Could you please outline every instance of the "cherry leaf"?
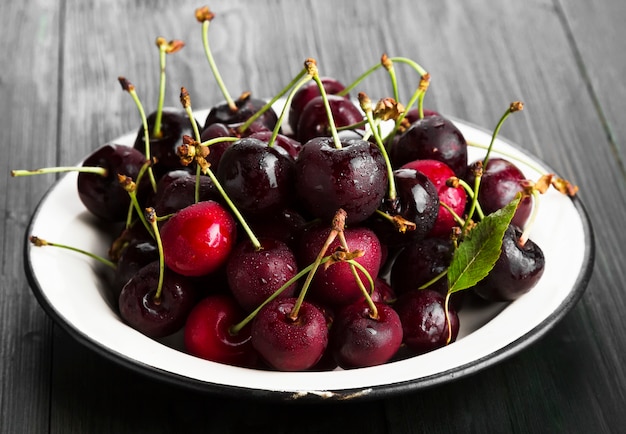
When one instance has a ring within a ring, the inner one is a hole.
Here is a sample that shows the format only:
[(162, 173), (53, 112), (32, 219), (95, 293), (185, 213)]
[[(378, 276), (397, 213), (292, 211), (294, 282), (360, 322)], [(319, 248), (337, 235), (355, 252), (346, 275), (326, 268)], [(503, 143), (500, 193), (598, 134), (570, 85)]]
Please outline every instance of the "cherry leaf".
[(487, 216), (477, 224), (459, 246), (455, 252), (448, 270), (448, 292), (453, 293), (474, 286), (490, 272), (500, 255), (501, 247), (504, 234), (513, 217), (521, 198), (520, 194), (519, 196), (501, 209)]

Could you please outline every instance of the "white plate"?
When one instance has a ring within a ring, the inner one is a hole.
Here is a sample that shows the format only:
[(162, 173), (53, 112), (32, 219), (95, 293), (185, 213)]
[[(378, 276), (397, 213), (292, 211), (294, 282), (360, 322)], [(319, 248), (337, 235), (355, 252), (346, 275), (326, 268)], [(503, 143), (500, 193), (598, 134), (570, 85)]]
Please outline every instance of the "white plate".
[[(460, 313), (461, 330), (457, 341), (448, 346), (423, 355), (374, 367), (342, 371), (284, 373), (233, 367), (196, 358), (147, 337), (124, 324), (106, 299), (106, 284), (100, 275), (102, 270), (94, 261), (82, 255), (56, 248), (36, 248), (25, 242), (25, 269), (34, 294), (47, 313), (76, 339), (97, 352), (121, 364), (156, 378), (202, 390), (246, 396), (275, 397), (281, 399), (345, 399), (381, 396), (443, 383), (488, 367), (517, 352), (542, 336), (573, 307), (583, 292), (591, 274), (594, 254), (593, 233), (586, 213), (579, 199), (571, 199), (551, 189), (542, 199), (537, 223), (530, 237), (543, 249), (546, 259), (545, 272), (537, 286), (513, 303), (492, 305), (488, 310), (464, 308)], [(110, 238), (83, 207), (76, 192), (76, 174), (68, 174), (61, 178), (49, 191), (37, 208), (26, 234), (71, 245), (106, 256)], [(537, 179), (542, 171), (551, 171), (543, 164), (500, 138), (495, 144), (493, 156), (512, 154), (522, 161), (516, 163), (530, 179)], [(491, 134), (460, 121), (455, 121), (468, 141), (489, 144)], [(480, 158), (484, 152), (470, 147), (470, 161)], [(132, 143), (135, 134), (128, 134), (113, 143)], [(204, 119), (206, 112), (197, 112), (198, 119)]]

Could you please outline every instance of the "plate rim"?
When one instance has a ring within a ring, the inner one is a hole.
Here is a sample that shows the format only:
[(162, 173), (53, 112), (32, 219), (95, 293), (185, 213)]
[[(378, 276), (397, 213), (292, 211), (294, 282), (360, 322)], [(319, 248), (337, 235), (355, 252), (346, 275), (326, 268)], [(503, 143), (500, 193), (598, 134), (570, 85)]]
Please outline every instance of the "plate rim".
[[(212, 394), (224, 394), (230, 397), (268, 398), (280, 401), (312, 401), (327, 400), (344, 401), (358, 399), (371, 399), (385, 397), (428, 388), (474, 374), (499, 363), (536, 342), (555, 326), (579, 301), (587, 287), (593, 272), (596, 248), (594, 233), (589, 215), (579, 195), (570, 198), (576, 210), (581, 222), (585, 250), (583, 254), (582, 264), (572, 289), (551, 314), (533, 328), (510, 343), (487, 355), (464, 364), (427, 376), (399, 382), (374, 385), (364, 388), (325, 390), (286, 391), (251, 388), (210, 382), (182, 375), (152, 366), (118, 352), (89, 337), (64, 319), (46, 297), (36, 276), (29, 257), (30, 251), (33, 247), (29, 241), (32, 228), (47, 198), (55, 189), (64, 176), (56, 179), (39, 201), (29, 220), (24, 237), (23, 260), (24, 269), (31, 291), (47, 315), (69, 335), (79, 343), (105, 358), (145, 376), (174, 385)], [(552, 168), (539, 158), (505, 138), (498, 137), (498, 141), (505, 143), (554, 174)], [(487, 134), (492, 134), (484, 128), (453, 117), (447, 117), (456, 124), (460, 124)]]

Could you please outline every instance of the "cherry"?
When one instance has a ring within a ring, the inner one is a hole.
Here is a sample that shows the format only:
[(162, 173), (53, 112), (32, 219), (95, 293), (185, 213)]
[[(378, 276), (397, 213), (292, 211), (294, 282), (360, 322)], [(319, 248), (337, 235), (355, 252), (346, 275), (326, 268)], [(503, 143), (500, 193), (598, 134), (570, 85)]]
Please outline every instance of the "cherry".
[[(249, 240), (244, 240), (235, 247), (228, 260), (226, 269), (229, 287), (236, 300), (245, 311), (251, 312), (298, 273), (298, 269), (295, 256), (286, 244), (273, 239), (259, 238), (261, 249), (256, 249)], [(286, 289), (281, 292), (279, 297), (292, 297), (298, 286), (294, 283)]]
[(296, 305), (296, 298), (281, 298), (272, 301), (259, 310), (252, 323), (252, 345), (270, 366), (281, 371), (299, 371), (311, 368), (320, 360), (328, 344), (328, 330), (325, 317), (322, 311), (314, 305), (305, 301), (300, 306), (297, 318), (292, 319), (291, 314)]
[[(297, 157), (302, 146), (300, 142), (288, 136), (282, 134), (278, 134), (275, 139), (274, 146), (280, 151), (284, 151), (291, 157), (295, 160)], [(272, 135), (272, 131), (259, 131), (251, 134), (247, 137), (258, 139), (266, 143), (268, 143)]]
[(165, 268), (163, 275), (162, 289), (159, 296), (157, 296), (157, 289), (159, 282), (159, 262), (155, 261), (140, 269), (135, 276), (128, 281), (121, 291), (118, 302), (120, 314), (124, 321), (135, 329), (148, 336), (154, 338), (164, 337), (172, 334), (181, 329), (185, 323), (188, 314), (196, 302), (195, 288), (191, 282), (186, 278)]
[[(449, 239), (429, 237), (414, 242), (406, 246), (396, 257), (391, 269), (390, 276), (391, 286), (397, 295), (401, 295), (428, 283), (447, 270), (454, 254), (454, 243)], [(446, 278), (442, 278), (427, 287), (443, 294), (447, 293), (448, 287)]]
[(185, 349), (191, 354), (198, 357), (220, 363), (237, 366), (252, 367), (256, 364), (258, 356), (251, 344), (250, 325), (243, 328), (236, 334), (231, 333), (230, 328), (245, 317), (245, 313), (231, 295), (219, 294), (206, 297), (196, 304), (187, 317), (184, 332), (184, 341)]
[(474, 287), (474, 292), (489, 301), (510, 301), (515, 300), (535, 286), (543, 274), (545, 267), (545, 257), (539, 246), (531, 240), (526, 240), (523, 244), (519, 241), (522, 234), (521, 229), (510, 224), (505, 232), (501, 248), (501, 254), (490, 273)]
[[(437, 220), (439, 208), (439, 199), (436, 187), (428, 177), (417, 170), (404, 168), (393, 171), (397, 194), (396, 200), (386, 200), (380, 209), (386, 213), (387, 217), (375, 216), (369, 222), (384, 243), (391, 247), (398, 247), (425, 237), (433, 228)], [(395, 227), (393, 223), (386, 220), (396, 216), (413, 225), (404, 232)]]
[[(331, 136), (330, 124), (322, 96), (317, 96), (309, 101), (304, 108), (298, 122), (296, 139), (303, 143), (308, 141), (317, 137), (326, 137)], [(363, 120), (363, 115), (361, 112), (351, 100), (345, 97), (331, 94), (327, 96), (334, 121), (336, 127), (342, 127), (357, 124)]]
[(422, 354), (444, 346), (455, 340), (458, 334), (459, 326), (458, 316), (452, 307), (448, 307), (448, 314), (446, 316), (445, 297), (438, 292), (427, 289), (422, 290), (412, 290), (400, 296), (394, 306), (402, 323), (403, 331), (403, 340), (407, 347), (417, 354)]
[(300, 234), (307, 224), (306, 219), (296, 210), (290, 208), (286, 208), (277, 213), (271, 215), (254, 218), (250, 220), (250, 225), (255, 234), (260, 238), (272, 238), (283, 242), (292, 248), (296, 245), (296, 241)]
[[(478, 196), (478, 200), (484, 212), (487, 214), (494, 212), (510, 203), (514, 199), (518, 193), (525, 191), (524, 185), (526, 178), (522, 171), (514, 163), (502, 158), (490, 158), (487, 163), (483, 168)], [(513, 218), (512, 223), (523, 228), (528, 220), (532, 210), (532, 199), (530, 195), (526, 195), (522, 199)], [(467, 178), (470, 185), (474, 185), (474, 171), (479, 162), (475, 162), (470, 165)]]
[(202, 276), (217, 270), (225, 263), (234, 245), (236, 237), (236, 223), (230, 213), (221, 205), (214, 201), (205, 201), (187, 207), (181, 210), (167, 221), (162, 227), (161, 234), (166, 265), (177, 273), (188, 276)]
[(242, 138), (227, 148), (223, 155), (216, 175), (227, 194), (241, 212), (249, 214), (270, 214), (286, 207), (293, 196), (292, 190), (295, 176), (293, 159), (258, 139), (248, 138)]
[[(234, 131), (226, 125), (221, 123), (213, 123), (201, 132), (201, 141), (203, 142), (222, 137), (238, 137)], [(210, 152), (207, 159), (213, 171), (217, 171), (222, 156), (224, 152), (233, 142), (229, 141), (220, 141), (222, 142), (215, 143), (210, 146)]]
[[(325, 269), (323, 268), (318, 269), (311, 284), (310, 291), (311, 297), (323, 304), (338, 306), (348, 304), (363, 298), (363, 293), (348, 263), (343, 262), (334, 264)], [(354, 259), (364, 267), (373, 278), (377, 276), (381, 265), (382, 254), (380, 242), (373, 231), (365, 227), (351, 226), (342, 231), (350, 251), (361, 250), (364, 255)], [(330, 233), (331, 229), (323, 225), (307, 228), (302, 234), (297, 251), (297, 256), (301, 267), (312, 263), (322, 248)], [(337, 237), (328, 247), (329, 253), (343, 245)], [(367, 289), (368, 282), (362, 272), (358, 271), (361, 280)]]
[(159, 259), (157, 246), (154, 240), (146, 240), (140, 239), (134, 239), (127, 244), (122, 251), (116, 263), (116, 269), (115, 278), (116, 284), (114, 288), (114, 295), (119, 299), (119, 294), (124, 286), (131, 278), (135, 276), (140, 269), (149, 264)]
[[(182, 143), (182, 139), (183, 135), (193, 135), (193, 127), (187, 114), (183, 109), (170, 107), (166, 107), (162, 109), (161, 126), (161, 135), (157, 137), (150, 135), (150, 155), (156, 159), (154, 167), (157, 176), (161, 176), (165, 173), (169, 171), (183, 168), (180, 158), (177, 154), (177, 149)], [(145, 153), (145, 133), (142, 126), (138, 131), (134, 144), (134, 148)], [(157, 114), (154, 112), (147, 117), (148, 127), (152, 132)]]
[[(303, 85), (294, 95), (289, 109), (288, 122), (293, 134), (297, 137), (298, 123), (305, 106), (314, 98), (320, 95), (319, 87), (315, 81), (310, 81)], [(345, 86), (336, 79), (329, 77), (319, 77), (327, 94), (336, 94), (345, 89)]]
[(444, 163), (436, 160), (416, 160), (402, 165), (402, 168), (410, 168), (419, 171), (427, 176), (433, 183), (437, 189), (440, 205), (436, 221), (433, 227), (428, 234), (430, 236), (450, 236), (453, 227), (459, 226), (453, 215), (442, 203), (448, 206), (457, 216), (462, 217), (467, 201), (467, 196), (463, 187), (459, 185), (453, 186), (448, 185), (448, 180), (456, 176), (451, 168)]
[(316, 217), (329, 221), (338, 209), (343, 208), (347, 213), (347, 224), (353, 224), (363, 221), (376, 211), (385, 196), (388, 180), (384, 157), (375, 145), (363, 140), (353, 139), (341, 140), (341, 148), (336, 147), (332, 138), (320, 137), (307, 142), (302, 148), (296, 162), (296, 192), (306, 210)]
[[(99, 148), (87, 157), (82, 163), (82, 167), (100, 167), (106, 170), (106, 175), (84, 172), (78, 174), (77, 184), (79, 197), (82, 202), (89, 211), (104, 221), (113, 222), (124, 221), (127, 217), (130, 204), (129, 194), (120, 185), (118, 174), (124, 175), (132, 179), (136, 180), (141, 169), (145, 162), (145, 156), (137, 150), (119, 144), (108, 144)], [(146, 188), (143, 181), (139, 186), (140, 192)]]
[(371, 295), (373, 301), (387, 304), (391, 304), (395, 301), (397, 297), (395, 292), (389, 283), (380, 277), (377, 277), (374, 281), (374, 290)]
[(219, 201), (221, 197), (215, 186), (209, 177), (202, 175), (199, 178), (195, 175), (182, 171), (181, 175), (166, 183), (160, 182), (164, 179), (159, 179), (157, 196), (154, 205), (157, 215), (164, 216), (175, 213), (182, 209), (194, 204), (195, 202), (196, 185), (198, 180), (200, 181), (199, 192), (199, 201), (206, 201), (210, 200)]
[(383, 303), (375, 303), (378, 315), (373, 319), (370, 307), (363, 299), (343, 307), (336, 315), (331, 330), (330, 343), (335, 359), (340, 367), (346, 369), (379, 365), (385, 363), (394, 356), (400, 347), (403, 338), (402, 326), (399, 316), (393, 308)]
[(411, 161), (422, 159), (432, 159), (444, 162), (453, 170), (457, 177), (464, 177), (467, 166), (467, 143), (461, 132), (450, 120), (441, 116), (428, 116), (414, 122), (391, 147), (389, 153), (393, 166), (397, 168)]
[[(251, 97), (250, 93), (245, 93), (235, 101), (236, 110), (232, 110), (228, 103), (224, 102), (213, 107), (209, 112), (204, 125), (205, 130), (211, 125), (217, 123), (228, 125), (233, 125), (240, 124), (246, 121), (260, 110), (265, 107), (267, 101)], [(271, 131), (277, 123), (278, 117), (274, 110), (270, 108), (263, 113), (256, 121)]]

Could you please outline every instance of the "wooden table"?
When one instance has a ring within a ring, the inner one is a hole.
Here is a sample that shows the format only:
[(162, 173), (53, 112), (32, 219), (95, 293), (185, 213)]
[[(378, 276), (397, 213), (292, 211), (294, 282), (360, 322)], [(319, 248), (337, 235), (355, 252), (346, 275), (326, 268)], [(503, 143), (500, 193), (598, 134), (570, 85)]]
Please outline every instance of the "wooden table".
[[(106, 141), (139, 127), (135, 106), (116, 81), (121, 74), (135, 83), (147, 107), (155, 104), (158, 79), (156, 36), (186, 41), (187, 47), (168, 59), (168, 104), (176, 104), (181, 84), (188, 88), (196, 107), (207, 107), (221, 100), (203, 54), (200, 27), (192, 15), (198, 3), (186, 1), (125, 2), (120, 0), (51, 2), (26, 0), (2, 3), (0, 17), (4, 53), (0, 75), (0, 142), (4, 151), (0, 181), (2, 195), (0, 325), (0, 433), (274, 432), (358, 432), (362, 433), (455, 432), (618, 432), (626, 421), (626, 319), (624, 256), (626, 209), (625, 163), (626, 61), (623, 50), (626, 3), (616, 0), (602, 2), (543, 0), (529, 2), (457, 1), (421, 2), (407, 0), (389, 1), (220, 1), (208, 6), (218, 14), (210, 31), (215, 58), (232, 93), (250, 89), (263, 96), (275, 93), (295, 75), (306, 56), (317, 58), (321, 73), (349, 81), (377, 61), (382, 53), (410, 57), (426, 67), (433, 77), (426, 101), (428, 106), (462, 119), (491, 128), (511, 101), (524, 100), (525, 110), (506, 123), (501, 134), (544, 160), (563, 176), (578, 184), (595, 231), (597, 251), (594, 274), (582, 299), (573, 310), (540, 341), (498, 365), (442, 386), (377, 400), (309, 406), (239, 400), (190, 391), (149, 379), (93, 353), (68, 336), (48, 318), (30, 291), (23, 271), (22, 244), (29, 217), (53, 178), (11, 179), (10, 169), (71, 164)], [(386, 93), (384, 80), (371, 80), (371, 95)]]

